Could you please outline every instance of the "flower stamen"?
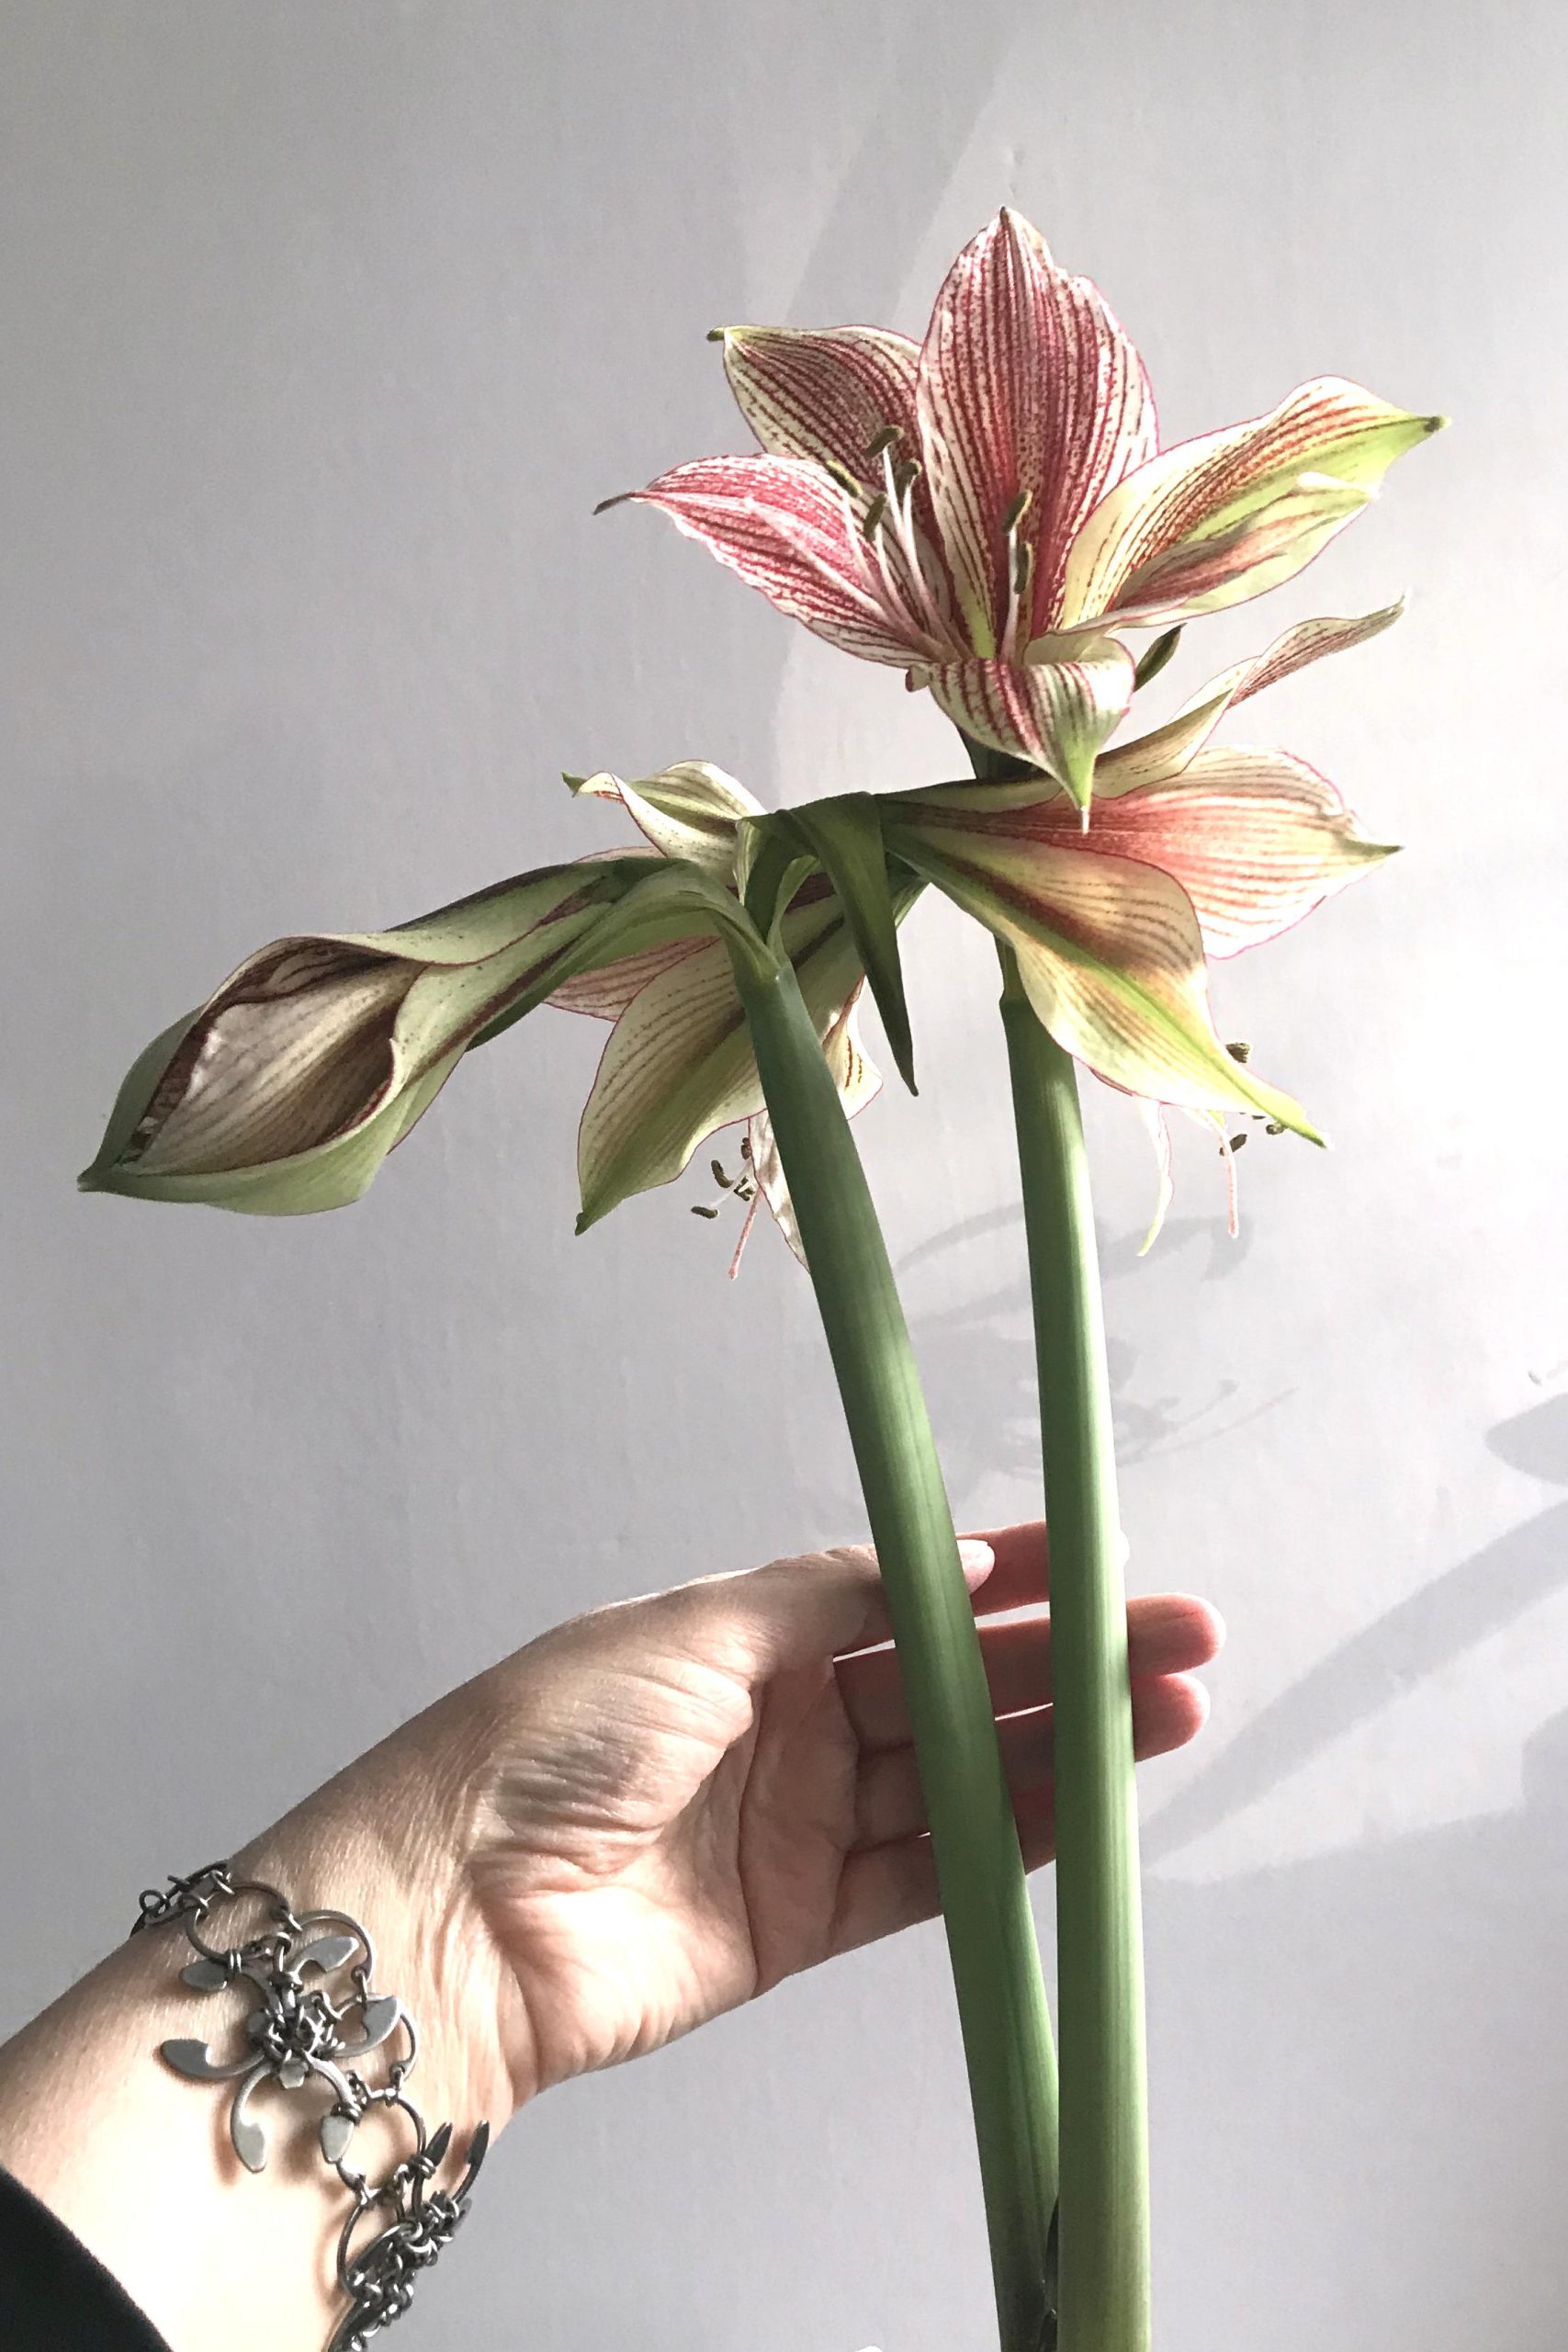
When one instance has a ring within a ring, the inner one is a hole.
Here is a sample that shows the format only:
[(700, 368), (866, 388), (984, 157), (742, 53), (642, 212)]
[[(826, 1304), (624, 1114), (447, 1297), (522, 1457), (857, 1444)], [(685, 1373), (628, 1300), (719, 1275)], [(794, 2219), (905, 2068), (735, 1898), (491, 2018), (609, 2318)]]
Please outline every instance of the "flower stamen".
[(1020, 490), (1001, 518), (1008, 569), (1008, 609), (999, 649), (1005, 660), (1022, 661), (1031, 632), (1024, 615), (1033, 575), (1034, 549), (1021, 536), (1021, 526), (1031, 503), (1031, 492)]

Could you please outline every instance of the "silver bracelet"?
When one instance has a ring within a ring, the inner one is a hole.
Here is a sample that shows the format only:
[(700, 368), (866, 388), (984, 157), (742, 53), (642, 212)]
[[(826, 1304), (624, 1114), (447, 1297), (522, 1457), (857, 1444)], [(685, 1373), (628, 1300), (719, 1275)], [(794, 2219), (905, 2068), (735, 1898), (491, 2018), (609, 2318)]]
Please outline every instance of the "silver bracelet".
[[(441, 2253), (462, 2220), (489, 2142), (489, 2123), (479, 2123), (467, 2146), (463, 2178), (450, 2192), (430, 2186), (451, 2147), (450, 2123), (431, 2134), (402, 2087), (418, 2052), (414, 2024), (396, 1996), (373, 1991), (374, 1947), (360, 1922), (337, 1909), (297, 1912), (269, 1883), (235, 1879), (231, 1863), (219, 1862), (141, 1894), (133, 1934), (178, 1920), (197, 1955), (180, 1972), (185, 1984), (202, 1993), (241, 1985), (252, 2000), (241, 2052), (226, 2060), (197, 2039), (170, 2039), (161, 2045), (161, 2057), (176, 2072), (194, 2082), (236, 2082), (229, 2120), (231, 2138), (242, 2164), (256, 2173), (267, 2163), (267, 2135), (251, 2110), (254, 2093), (269, 2082), (292, 2094), (314, 2081), (326, 2085), (333, 2101), (317, 2125), (321, 2155), (355, 2199), (338, 2239), (336, 2276), (350, 2306), (330, 2338), (326, 2352), (363, 2352), (370, 2338), (410, 2309), (414, 2280)], [(374, 2106), (401, 2114), (415, 2138), (412, 2153), (375, 2185), (346, 2161), (355, 2126)], [(215, 1905), (247, 1898), (262, 1905), (265, 1927), (231, 1948), (216, 1945), (202, 1932)], [(367, 2083), (357, 2064), (400, 2034), (405, 2046), (378, 2086)], [(372, 2213), (381, 2219), (378, 2233), (367, 2239), (361, 2226)]]

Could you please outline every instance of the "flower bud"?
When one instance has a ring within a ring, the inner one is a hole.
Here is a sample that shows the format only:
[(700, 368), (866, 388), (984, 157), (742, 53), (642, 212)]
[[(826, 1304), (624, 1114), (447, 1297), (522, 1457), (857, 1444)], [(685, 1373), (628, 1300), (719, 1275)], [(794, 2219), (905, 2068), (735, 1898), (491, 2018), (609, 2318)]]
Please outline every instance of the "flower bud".
[(202, 1008), (164, 1033), (141, 1056), (124, 1082), (97, 1157), (79, 1180), (82, 1188), (281, 1216), (344, 1205), (363, 1193), (385, 1157), (423, 1114), (468, 1046), (542, 1001), (558, 983), (647, 940), (696, 925), (694, 915), (649, 893), (646, 859), (556, 866), (513, 879), (390, 933), (286, 937), (249, 956)]

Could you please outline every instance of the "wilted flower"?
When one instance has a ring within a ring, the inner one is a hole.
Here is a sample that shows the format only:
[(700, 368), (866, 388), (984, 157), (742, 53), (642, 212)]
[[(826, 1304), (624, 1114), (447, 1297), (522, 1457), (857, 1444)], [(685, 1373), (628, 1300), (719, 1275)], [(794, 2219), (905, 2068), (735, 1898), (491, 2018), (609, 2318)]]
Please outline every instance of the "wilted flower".
[(905, 667), (972, 740), (1037, 764), (1087, 806), (1096, 752), (1128, 708), (1134, 664), (1114, 631), (1179, 621), (1258, 594), (1292, 576), (1371, 500), (1387, 466), (1444, 421), (1404, 412), (1337, 377), (1306, 382), (1268, 414), (1158, 452), (1154, 403), (1140, 357), (1093, 284), (1060, 270), (1028, 221), (1005, 209), (957, 258), (939, 293), (923, 345), (869, 326), (801, 330), (737, 326), (720, 332), (728, 379), (763, 454), (707, 458), (675, 468), (630, 497), (656, 505), (770, 600), (829, 641), (871, 661)]

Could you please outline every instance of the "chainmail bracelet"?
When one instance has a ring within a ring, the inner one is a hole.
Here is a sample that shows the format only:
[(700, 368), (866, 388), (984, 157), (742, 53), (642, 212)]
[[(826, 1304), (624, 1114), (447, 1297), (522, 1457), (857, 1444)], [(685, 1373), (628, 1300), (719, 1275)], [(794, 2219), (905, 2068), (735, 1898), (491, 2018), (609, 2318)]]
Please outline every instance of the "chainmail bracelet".
[[(197, 1955), (180, 1972), (186, 1984), (203, 1993), (241, 1985), (251, 2000), (241, 2053), (226, 2060), (198, 2039), (170, 2039), (161, 2045), (161, 2056), (175, 2072), (196, 2082), (237, 2084), (230, 2111), (230, 2135), (242, 2164), (258, 2173), (267, 2161), (266, 2133), (250, 2110), (254, 2093), (269, 2081), (291, 2094), (316, 2079), (331, 2089), (333, 2103), (317, 2126), (321, 2155), (355, 2199), (337, 2242), (336, 2276), (350, 2306), (330, 2338), (326, 2352), (363, 2352), (370, 2338), (410, 2309), (414, 2280), (445, 2248), (464, 2215), (490, 2139), (489, 2123), (479, 2122), (468, 2143), (463, 2178), (450, 2192), (430, 2186), (451, 2144), (450, 2123), (431, 2134), (402, 2088), (418, 2050), (414, 2024), (396, 1996), (373, 1991), (374, 1947), (360, 1922), (335, 1909), (296, 1913), (281, 1892), (265, 1882), (238, 1880), (225, 1860), (142, 1894), (132, 1934), (178, 1920)], [(355, 2128), (374, 2106), (400, 2114), (414, 2135), (413, 2152), (375, 2185), (346, 2161)], [(262, 1905), (266, 1925), (235, 1947), (220, 1947), (202, 1933), (214, 1905), (250, 1897)], [(386, 2083), (373, 2087), (357, 2070), (358, 2062), (401, 2033), (404, 2053), (388, 2063)], [(380, 2227), (367, 2238), (361, 2226), (374, 2214)], [(335, 1998), (328, 1980), (341, 1980)]]

